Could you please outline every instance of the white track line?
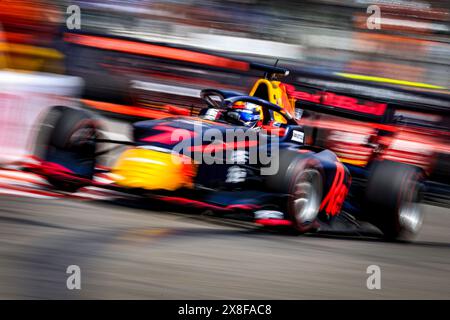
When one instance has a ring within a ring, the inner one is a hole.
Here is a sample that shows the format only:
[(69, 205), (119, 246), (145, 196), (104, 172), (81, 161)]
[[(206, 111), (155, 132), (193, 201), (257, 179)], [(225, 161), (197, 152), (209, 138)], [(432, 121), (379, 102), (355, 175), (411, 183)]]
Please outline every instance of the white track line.
[(38, 184), (45, 185), (49, 185), (47, 181), (45, 179), (38, 175), (31, 173), (19, 171), (7, 170), (0, 170), (0, 178), (15, 179), (18, 181), (34, 182)]
[(61, 197), (61, 195), (54, 193), (53, 194), (49, 193), (47, 195), (33, 192), (33, 190), (25, 191), (27, 190), (18, 190), (12, 189), (5, 187), (0, 187), (0, 194), (10, 195), (14, 195), (33, 198), (48, 199), (57, 199)]
[[(74, 198), (90, 200), (108, 200), (119, 197), (123, 197), (125, 195), (115, 190), (110, 190), (92, 186), (85, 187), (74, 193), (60, 193), (51, 191), (51, 185), (41, 176), (31, 173), (19, 171), (7, 170), (0, 170), (0, 194), (5, 194), (23, 196), (27, 197), (47, 199), (70, 198)], [(114, 182), (109, 178), (107, 173), (101, 173), (93, 178), (95, 181), (106, 184), (110, 184)]]

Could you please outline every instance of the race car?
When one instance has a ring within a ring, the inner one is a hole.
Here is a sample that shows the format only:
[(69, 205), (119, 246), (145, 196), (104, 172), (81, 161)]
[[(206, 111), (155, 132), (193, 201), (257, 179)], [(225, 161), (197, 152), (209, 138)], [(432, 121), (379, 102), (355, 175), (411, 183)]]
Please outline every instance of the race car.
[[(133, 126), (134, 141), (117, 141), (101, 137), (101, 124), (98, 118), (86, 110), (61, 107), (54, 107), (44, 122), (37, 143), (37, 154), (42, 161), (32, 169), (45, 176), (57, 188), (70, 191), (97, 183), (92, 180), (96, 169), (97, 157), (106, 151), (99, 151), (99, 144), (112, 143), (129, 146), (119, 157), (109, 174), (115, 182), (107, 188), (116, 188), (162, 201), (201, 208), (252, 220), (262, 225), (287, 226), (297, 231), (304, 232), (314, 230), (325, 224), (332, 227), (339, 218), (353, 223), (361, 218), (374, 224), (387, 239), (409, 240), (416, 235), (422, 220), (409, 221), (403, 213), (414, 212), (415, 202), (405, 201), (402, 211), (387, 209), (376, 212), (353, 211), (350, 215), (344, 208), (351, 208), (352, 204), (348, 197), (351, 177), (347, 168), (333, 152), (315, 145), (312, 138), (299, 123), (299, 108), (295, 109), (296, 99), (288, 94), (288, 87), (279, 81), (279, 77), (287, 75), (289, 71), (282, 68), (253, 64), (253, 68), (265, 71), (265, 76), (257, 81), (248, 95), (224, 90), (208, 89), (201, 91), (201, 97), (205, 102), (206, 106), (193, 116), (191, 110), (172, 107), (167, 109), (172, 115), (160, 119), (137, 122)], [(243, 140), (226, 140), (227, 133), (235, 134), (239, 131), (244, 135)], [(381, 179), (389, 187), (389, 181), (383, 174), (376, 179)], [(267, 156), (254, 158), (254, 154), (261, 155)], [(371, 196), (383, 196), (377, 192)]]
[(319, 221), (327, 221), (339, 215), (351, 182), (351, 178), (348, 171), (331, 151), (304, 144), (304, 131), (286, 110), (271, 102), (254, 96), (241, 95), (219, 90), (204, 90), (201, 94), (207, 104), (197, 117), (177, 115), (161, 119), (141, 121), (133, 124), (133, 141), (116, 141), (101, 137), (101, 119), (85, 110), (65, 107), (54, 107), (43, 122), (36, 146), (36, 154), (41, 162), (31, 169), (44, 176), (57, 188), (71, 192), (86, 185), (99, 185), (93, 180), (98, 156), (105, 151), (100, 151), (99, 144), (112, 143), (126, 146), (109, 173), (114, 183), (101, 186), (169, 203), (194, 207), (251, 221), (267, 226), (284, 226), (301, 233), (318, 229)]

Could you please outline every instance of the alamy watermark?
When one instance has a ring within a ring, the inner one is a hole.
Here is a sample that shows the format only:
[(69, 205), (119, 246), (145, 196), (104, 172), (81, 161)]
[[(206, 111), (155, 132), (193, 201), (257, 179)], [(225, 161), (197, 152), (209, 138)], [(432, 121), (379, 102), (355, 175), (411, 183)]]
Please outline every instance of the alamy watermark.
[(369, 290), (380, 290), (381, 288), (381, 268), (377, 265), (369, 265), (366, 270), (366, 273), (370, 275), (367, 279), (366, 281), (366, 285)]
[(66, 14), (69, 15), (66, 20), (66, 25), (69, 30), (80, 30), (81, 28), (81, 10), (79, 6), (77, 5), (69, 5), (66, 10)]
[(67, 267), (66, 272), (67, 274), (71, 274), (69, 275), (66, 281), (66, 285), (67, 289), (72, 290), (81, 290), (81, 270), (79, 266), (77, 265), (71, 265)]
[(366, 24), (368, 29), (371, 30), (380, 30), (381, 28), (381, 8), (377, 5), (370, 5), (367, 9), (366, 13), (370, 15), (367, 19)]
[[(261, 166), (261, 175), (273, 175), (278, 172), (279, 162), (279, 139), (278, 135), (272, 135), (263, 129), (235, 128), (220, 129), (216, 128), (206, 128), (196, 121), (188, 121), (191, 125), (193, 122), (193, 130), (160, 126), (155, 127), (160, 133), (152, 137), (152, 141), (158, 141), (171, 146), (172, 161), (176, 164), (181, 163), (188, 163), (192, 161), (197, 164), (205, 164), (209, 165), (216, 164), (246, 164), (255, 165), (257, 164)], [(239, 171), (236, 167), (229, 178), (231, 180), (239, 179)]]

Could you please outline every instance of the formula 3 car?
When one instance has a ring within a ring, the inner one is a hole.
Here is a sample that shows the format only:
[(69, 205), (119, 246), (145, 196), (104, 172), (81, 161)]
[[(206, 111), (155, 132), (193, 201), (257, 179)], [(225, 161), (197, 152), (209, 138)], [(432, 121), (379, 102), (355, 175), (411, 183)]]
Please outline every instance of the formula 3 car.
[[(38, 138), (37, 153), (42, 161), (33, 170), (46, 177), (57, 188), (68, 191), (73, 191), (83, 186), (95, 184), (93, 180), (100, 144), (111, 143), (127, 146), (109, 173), (115, 183), (104, 187), (112, 188), (165, 202), (200, 208), (252, 221), (267, 226), (285, 226), (302, 233), (318, 228), (318, 219), (325, 221), (339, 215), (349, 187), (351, 178), (347, 170), (338, 160), (335, 154), (327, 150), (305, 145), (303, 129), (299, 126), (289, 113), (277, 105), (257, 97), (228, 94), (220, 91), (205, 90), (202, 94), (208, 104), (198, 117), (176, 116), (155, 120), (141, 121), (133, 124), (133, 142), (106, 140), (100, 136), (100, 120), (85, 110), (62, 107), (54, 107), (47, 116)], [(283, 121), (274, 122), (275, 116)], [(215, 100), (219, 94), (223, 99)]]
[[(101, 125), (97, 118), (85, 110), (62, 107), (54, 107), (44, 122), (37, 144), (37, 154), (42, 162), (32, 169), (47, 177), (56, 188), (70, 191), (92, 184), (98, 155), (99, 143), (113, 143), (129, 146), (119, 157), (110, 174), (115, 182), (107, 188), (114, 188), (162, 201), (200, 208), (251, 220), (266, 226), (287, 226), (302, 233), (316, 229), (322, 223), (332, 223), (337, 217), (346, 215), (342, 208), (350, 186), (351, 178), (348, 170), (333, 152), (310, 144), (310, 140), (293, 116), (295, 100), (287, 95), (286, 88), (276, 77), (286, 75), (288, 71), (282, 68), (253, 65), (266, 71), (265, 77), (257, 81), (248, 96), (233, 92), (211, 89), (203, 90), (201, 95), (207, 105), (196, 117), (185, 115), (189, 110), (172, 109), (176, 116), (138, 122), (133, 125), (133, 141), (115, 141), (101, 137)], [(394, 211), (387, 210), (381, 214), (386, 219), (374, 219), (370, 220), (390, 239), (407, 239), (418, 231), (399, 224), (401, 217)], [(245, 137), (240, 140), (227, 140), (227, 134), (241, 132)], [(249, 156), (262, 154), (270, 158), (269, 163), (260, 157)], [(278, 169), (267, 174), (273, 166)]]

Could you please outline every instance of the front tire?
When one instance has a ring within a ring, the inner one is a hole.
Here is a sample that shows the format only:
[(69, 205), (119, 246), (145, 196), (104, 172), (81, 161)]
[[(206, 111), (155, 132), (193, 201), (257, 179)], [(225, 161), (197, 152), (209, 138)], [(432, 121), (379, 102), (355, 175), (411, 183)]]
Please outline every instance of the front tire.
[(294, 229), (302, 233), (309, 231), (312, 229), (319, 213), (320, 206), (322, 198), (322, 177), (319, 171), (312, 166), (303, 166), (302, 168), (297, 170), (294, 177), (291, 177), (291, 186), (288, 204), (288, 214), (291, 218), (294, 224)]
[(320, 205), (322, 200), (323, 182), (323, 177), (320, 169), (315, 160), (310, 157), (310, 156), (298, 153), (297, 150), (281, 150), (279, 156), (279, 168), (277, 174), (270, 176), (267, 180), (267, 185), (276, 191), (287, 195), (286, 212), (287, 219), (291, 220), (293, 229), (297, 232), (301, 233), (305, 233), (313, 230), (320, 210)]

